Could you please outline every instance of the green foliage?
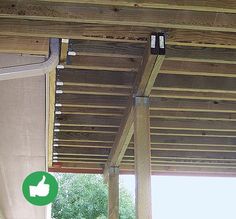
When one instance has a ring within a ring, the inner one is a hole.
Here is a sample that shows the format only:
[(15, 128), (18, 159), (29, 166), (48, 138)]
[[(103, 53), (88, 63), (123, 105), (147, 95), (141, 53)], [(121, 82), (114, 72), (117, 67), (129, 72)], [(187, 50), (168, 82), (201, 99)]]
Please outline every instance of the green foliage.
[[(57, 178), (59, 186), (59, 192), (57, 197), (52, 206), (52, 218), (57, 219), (107, 219), (108, 197), (108, 190), (107, 185), (103, 183), (103, 179), (101, 175), (73, 174), (55, 174), (56, 179)], [(120, 189), (120, 219), (135, 219), (134, 204), (131, 196), (122, 186)]]

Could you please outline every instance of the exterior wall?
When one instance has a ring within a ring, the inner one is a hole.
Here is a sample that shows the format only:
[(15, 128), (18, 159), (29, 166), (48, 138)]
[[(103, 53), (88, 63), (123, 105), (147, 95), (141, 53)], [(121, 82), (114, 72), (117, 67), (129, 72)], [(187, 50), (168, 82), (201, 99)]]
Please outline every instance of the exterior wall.
[[(22, 183), (25, 177), (30, 173), (34, 171), (45, 170), (46, 159), (45, 136), (45, 76), (4, 81), (0, 81), (0, 166), (0, 208), (5, 219), (41, 219), (45, 218), (45, 207), (35, 207), (29, 204), (24, 198), (21, 189)], [(0, 55), (0, 67), (3, 67), (35, 63), (44, 61), (44, 57), (13, 55), (8, 55)]]

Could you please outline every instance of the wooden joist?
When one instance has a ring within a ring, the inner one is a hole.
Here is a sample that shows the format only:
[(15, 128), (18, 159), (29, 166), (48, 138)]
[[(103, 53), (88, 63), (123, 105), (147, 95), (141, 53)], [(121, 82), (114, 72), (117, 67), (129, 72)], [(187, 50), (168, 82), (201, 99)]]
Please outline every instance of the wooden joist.
[(227, 113), (219, 112), (221, 113), (208, 112), (186, 111), (182, 111), (176, 110), (178, 111), (160, 110), (151, 110), (151, 114), (150, 116), (151, 118), (170, 119), (174, 119), (178, 120), (179, 119), (184, 120), (188, 120), (188, 119), (192, 120), (196, 122), (196, 120), (209, 121), (222, 121), (235, 122), (236, 120), (236, 114), (234, 113)]
[(110, 87), (116, 87), (116, 85), (125, 88), (131, 88), (132, 85), (135, 79), (135, 77), (136, 73), (128, 72), (107, 71), (89, 70), (84, 69), (86, 70), (72, 69), (69, 68), (65, 69), (60, 69), (57, 75), (59, 81), (63, 82), (65, 86), (66, 85), (69, 85), (73, 83), (74, 85), (81, 86), (86, 85), (91, 87), (92, 86), (96, 86), (96, 84), (100, 85), (100, 87), (107, 87), (109, 84), (113, 86), (109, 86)]
[(61, 126), (81, 126), (108, 127), (115, 127), (119, 126), (121, 119), (122, 118), (115, 118), (112, 116), (108, 117), (100, 116), (92, 116), (88, 115), (80, 117), (81, 116), (73, 115), (62, 115), (64, 116), (58, 115), (56, 118), (55, 125), (60, 127)]
[(199, 47), (196, 47), (174, 46), (170, 45), (165, 48), (169, 51), (168, 52), (166, 56), (166, 60), (179, 61), (189, 61), (196, 62), (213, 63), (220, 64), (218, 63), (229, 64), (236, 64), (236, 59), (235, 50), (233, 49), (210, 48)]
[(107, 61), (108, 59), (107, 57), (97, 56), (95, 54), (91, 56), (87, 55), (70, 56), (67, 62), (66, 68), (71, 68), (75, 69), (94, 70), (100, 70), (111, 71), (132, 72), (137, 72), (141, 61), (141, 58), (137, 58), (117, 57), (109, 57), (109, 62)]
[[(191, 99), (181, 99), (181, 95), (179, 98), (173, 98), (151, 97), (151, 110), (163, 110), (174, 111), (178, 110), (182, 111), (203, 112), (210, 112), (214, 113), (218, 112), (227, 113), (236, 113), (235, 107), (236, 103), (233, 101), (218, 100), (217, 97), (213, 100), (205, 100), (200, 98), (199, 100)], [(124, 109), (128, 101), (128, 97), (110, 96), (105, 95), (103, 96), (96, 95), (96, 96), (91, 95), (69, 94), (64, 94), (57, 97), (57, 103), (62, 105), (61, 107), (68, 107), (75, 108), (79, 107), (111, 109)]]
[(169, 98), (151, 98), (151, 104), (150, 106), (151, 110), (170, 110), (174, 111), (178, 110), (183, 111), (206, 112), (221, 112), (234, 113), (236, 112), (235, 107), (236, 103), (235, 102), (225, 101), (205, 100), (192, 100)]
[[(173, 166), (167, 165), (161, 165), (157, 166), (152, 166), (152, 174), (159, 175), (170, 175), (193, 176), (208, 176), (235, 177), (235, 168), (233, 167), (218, 167), (211, 166), (205, 167), (180, 165), (176, 166), (172, 165)], [(103, 165), (98, 163), (68, 162), (63, 161), (65, 162), (58, 162), (56, 163), (54, 168), (50, 168), (49, 170), (53, 172), (58, 172), (81, 173), (102, 173), (103, 171)], [(123, 173), (127, 174), (133, 174), (134, 172), (134, 165), (130, 164), (123, 164), (119, 167), (122, 169), (121, 174)]]
[[(180, 118), (176, 117), (168, 118), (161, 118), (153, 117), (151, 120), (151, 129), (172, 130), (202, 130), (204, 135), (204, 131), (219, 131), (233, 132), (236, 122), (234, 121), (219, 119), (218, 120), (213, 118), (208, 119), (194, 118)], [(79, 130), (82, 128), (89, 128), (93, 129), (100, 128), (112, 128), (118, 129), (121, 119), (117, 119), (112, 117), (95, 116), (77, 117), (70, 116), (61, 120), (56, 120), (56, 125), (59, 131), (61, 127), (68, 129), (75, 128)]]
[[(163, 136), (186, 136), (211, 137), (218, 138), (225, 137), (234, 138), (236, 133), (236, 131), (230, 130), (232, 131), (228, 131), (223, 129), (214, 130), (188, 129), (188, 127), (182, 127), (181, 129), (175, 128), (177, 129), (166, 129), (162, 126), (159, 130), (158, 127), (152, 127), (150, 135)], [(65, 126), (59, 126), (61, 127), (57, 127), (55, 132), (65, 133), (69, 133), (71, 135), (75, 133), (80, 133), (81, 136), (83, 134), (89, 137), (90, 132), (91, 133), (95, 133), (107, 135), (110, 134), (116, 134), (118, 130), (118, 126), (117, 128), (113, 127), (88, 127), (84, 126), (80, 127), (72, 126), (71, 127)], [(87, 142), (91, 140), (88, 137)]]
[[(183, 64), (183, 62), (166, 62), (165, 60), (163, 69), (160, 70), (161, 74), (158, 75), (153, 90), (181, 91), (204, 92), (212, 92), (229, 94), (230, 93), (236, 93), (234, 84), (236, 83), (234, 65), (216, 64), (210, 64), (206, 66), (204, 63), (200, 63), (196, 64), (191, 62)], [(73, 91), (79, 90), (76, 86), (83, 87), (92, 87), (95, 89), (90, 92), (96, 92), (96, 88), (102, 92), (105, 92), (101, 89), (106, 89), (110, 88), (110, 93), (112, 96), (113, 90), (111, 89), (124, 89), (126, 93), (130, 90), (135, 80), (136, 73), (128, 72), (104, 71), (70, 69), (59, 70), (57, 77), (59, 81), (64, 82), (62, 87), (58, 86), (58, 89), (63, 89), (64, 86)], [(190, 67), (192, 64), (195, 69)], [(187, 72), (183, 72), (185, 68)], [(204, 70), (204, 66), (207, 68)]]
[[(213, 58), (211, 61), (209, 57), (204, 60), (208, 60), (206, 61), (198, 59), (196, 63), (197, 57), (192, 57), (196, 60), (194, 61), (182, 61), (186, 58), (177, 61), (165, 60), (162, 66), (161, 71), (162, 74), (169, 74), (188, 75), (209, 76), (233, 77), (236, 77), (235, 64), (215, 63), (213, 63)], [(227, 55), (224, 56), (216, 58), (222, 60), (224, 59), (230, 61), (229, 58), (226, 57)], [(195, 55), (198, 56), (200, 52), (194, 52)], [(236, 58), (232, 58), (231, 61), (235, 62)], [(188, 57), (192, 55), (187, 55), (184, 57)], [(231, 56), (229, 53), (227, 57)], [(211, 54), (215, 52), (213, 51), (212, 50)], [(212, 63), (208, 63), (208, 61), (210, 62)], [(235, 51), (231, 51), (234, 52), (235, 54)]]
[(95, 115), (108, 116), (112, 116), (119, 117), (123, 115), (124, 111), (124, 110), (118, 108), (118, 109), (109, 109), (103, 108), (105, 109), (98, 108), (94, 108), (76, 107), (65, 107), (61, 106), (63, 107), (56, 107), (56, 112), (63, 115), (66, 114), (73, 115), (71, 114), (80, 115)]
[(76, 55), (92, 55), (96, 54), (97, 56), (108, 57), (138, 58), (142, 57), (145, 44), (136, 42), (138, 43), (132, 42), (134, 43), (122, 42), (116, 42), (92, 40), (71, 40), (70, 43), (69, 50), (76, 53)]
[(159, 74), (153, 89), (169, 90), (178, 91), (193, 91), (206, 92), (227, 93), (236, 93), (234, 84), (236, 81), (234, 78), (214, 77), (197, 76), (185, 75), (167, 75)]
[[(221, 150), (204, 151), (204, 150), (200, 151), (188, 150), (190, 151), (177, 150), (179, 149), (169, 151), (162, 149), (156, 149), (152, 150), (151, 157), (151, 161), (152, 165), (159, 163), (165, 163), (166, 165), (176, 163), (181, 163), (184, 165), (192, 164), (206, 165), (210, 166), (212, 164), (217, 164), (221, 165), (225, 162), (225, 165), (235, 165), (236, 163), (235, 155), (236, 151), (232, 150), (222, 152)], [(99, 150), (91, 149), (87, 150), (84, 148), (79, 149), (77, 148), (71, 148), (67, 150), (63, 149), (56, 148), (56, 152), (54, 154), (55, 159), (61, 160), (82, 161), (86, 159), (94, 160), (95, 161), (107, 159), (107, 154), (96, 154)], [(129, 149), (124, 157), (122, 163), (134, 163), (134, 150)], [(105, 152), (105, 149), (99, 149), (100, 153)], [(82, 153), (84, 149), (85, 153)]]
[[(212, 92), (205, 90), (193, 89), (187, 90), (189, 89), (183, 89), (184, 91), (179, 90), (175, 90), (175, 88), (172, 89), (174, 90), (169, 90), (166, 88), (158, 88), (154, 90), (153, 90), (151, 94), (151, 97), (157, 97), (172, 98), (183, 99), (202, 100), (215, 100), (216, 102), (220, 100), (231, 101), (235, 101), (236, 99), (236, 94), (234, 93), (227, 93), (222, 90), (217, 90), (220, 92)], [(100, 94), (102, 94), (102, 92), (97, 93)], [(121, 93), (124, 94), (124, 92)], [(119, 93), (120, 95), (122, 94), (120, 93)]]

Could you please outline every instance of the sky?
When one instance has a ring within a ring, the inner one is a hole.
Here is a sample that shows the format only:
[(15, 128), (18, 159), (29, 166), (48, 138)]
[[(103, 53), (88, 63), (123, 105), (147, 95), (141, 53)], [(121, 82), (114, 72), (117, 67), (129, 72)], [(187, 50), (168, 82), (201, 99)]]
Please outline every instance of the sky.
[[(153, 219), (236, 219), (236, 178), (196, 177), (165, 176), (164, 176), (152, 176), (152, 201)], [(134, 197), (135, 191), (135, 185), (134, 176), (126, 175), (120, 175), (120, 182)]]

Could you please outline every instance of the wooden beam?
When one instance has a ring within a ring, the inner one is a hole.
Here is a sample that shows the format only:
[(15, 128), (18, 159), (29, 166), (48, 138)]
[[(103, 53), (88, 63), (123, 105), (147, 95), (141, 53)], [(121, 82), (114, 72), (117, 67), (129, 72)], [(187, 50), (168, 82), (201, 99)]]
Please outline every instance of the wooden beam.
[[(153, 54), (151, 47), (151, 36), (145, 49), (144, 58), (141, 65), (138, 73), (136, 79), (133, 89), (133, 94), (130, 99), (125, 118), (122, 121), (118, 133), (116, 136), (113, 147), (110, 154), (106, 165), (104, 171), (105, 179), (107, 174), (107, 167), (112, 166), (118, 166), (127, 148), (131, 138), (133, 134), (134, 110), (133, 103), (133, 96), (142, 96), (146, 95), (149, 96), (154, 82), (157, 75), (164, 60), (164, 53), (161, 53), (161, 55), (157, 55), (157, 53)], [(157, 38), (154, 44), (154, 49), (157, 49), (159, 41), (159, 36), (155, 35), (151, 35)], [(165, 48), (160, 49), (159, 47), (159, 52), (163, 52)]]
[[(152, 144), (151, 150), (151, 154), (150, 159), (155, 160), (169, 161), (174, 160), (185, 160), (192, 161), (190, 160), (201, 161), (225, 161), (226, 163), (230, 161), (235, 162), (236, 160), (236, 149), (232, 146), (209, 146), (199, 145), (191, 146), (189, 150), (184, 150), (184, 147), (190, 146), (189, 144), (183, 145), (179, 144), (178, 146), (173, 144), (166, 145), (166, 149), (164, 145)], [(75, 147), (69, 147), (59, 146), (55, 148), (54, 156), (59, 157), (61, 156), (73, 158), (79, 157), (88, 158), (107, 158), (109, 153), (110, 149), (106, 148), (97, 148)], [(134, 161), (135, 154), (134, 149), (135, 151), (135, 145), (133, 148), (129, 148), (125, 153), (124, 160)], [(179, 145), (180, 149), (177, 149)], [(212, 147), (212, 149), (209, 148)]]
[(109, 195), (108, 202), (109, 207), (108, 208), (108, 218), (111, 219), (119, 219), (119, 168), (117, 167), (110, 167), (109, 171), (108, 194)]
[[(203, 61), (203, 63), (199, 58), (198, 62), (184, 61), (178, 60), (180, 61), (175, 61), (165, 60), (162, 66), (160, 73), (165, 74), (176, 74), (189, 75), (208, 76), (213, 76), (232, 77), (236, 77), (236, 75), (235, 64), (214, 63), (208, 63)], [(216, 57), (218, 55), (214, 55), (215, 57), (216, 59), (223, 60), (227, 60), (227, 55), (220, 57)], [(221, 51), (219, 50), (214, 50), (210, 52), (211, 54), (216, 53)], [(196, 50), (195, 56), (201, 55)], [(222, 55), (226, 50), (223, 50), (221, 54)], [(230, 56), (231, 51), (227, 51), (229, 52), (228, 56)], [(231, 61), (235, 61), (236, 59), (231, 59)], [(210, 59), (209, 55), (206, 59)], [(188, 55), (187, 57), (191, 56), (192, 55)], [(196, 61), (196, 59), (198, 58), (194, 57)], [(178, 54), (181, 54), (181, 50), (180, 53)], [(229, 58), (228, 61), (230, 61)]]
[(137, 58), (117, 57), (106, 57), (96, 56), (96, 54), (92, 54), (92, 56), (88, 55), (86, 55), (70, 56), (67, 63), (66, 68), (80, 69), (89, 70), (101, 70), (112, 71), (131, 72), (137, 72), (141, 61), (141, 58)]
[(63, 38), (61, 41), (60, 57), (60, 64), (65, 65), (67, 62), (67, 57), (68, 49), (69, 39), (67, 39)]
[(236, 64), (235, 58), (236, 60), (235, 50), (233, 49), (213, 48), (195, 47), (175, 46), (169, 45), (167, 46), (168, 54), (167, 56), (166, 54), (166, 60), (177, 61), (182, 61), (211, 63), (220, 64), (218, 63), (225, 64)]
[(73, 115), (73, 114), (78, 115), (96, 115), (107, 116), (111, 116), (118, 117), (123, 116), (124, 112), (124, 110), (117, 108), (119, 109), (109, 109), (103, 108), (105, 109), (97, 108), (98, 109), (94, 108), (77, 107), (56, 107), (57, 113)]
[(83, 142), (87, 141), (94, 142), (108, 142), (113, 143), (115, 136), (115, 134), (113, 133), (87, 133), (81, 132), (83, 133), (75, 132), (56, 132), (55, 135), (56, 138), (61, 139), (67, 139), (73, 141), (75, 140), (79, 142), (79, 141)]
[(111, 88), (113, 87), (105, 87), (99, 86), (89, 87), (85, 85), (86, 86), (72, 86), (66, 85), (64, 86), (58, 87), (59, 90), (62, 90), (63, 93), (72, 94), (87, 94), (98, 95), (117, 96), (130, 96), (131, 92), (131, 89), (129, 88), (121, 88), (117, 87)]
[[(74, 4), (72, 8), (70, 4), (50, 3), (37, 2), (16, 4), (12, 7), (13, 3), (8, 1), (1, 4), (1, 11), (0, 18), (13, 18), (33, 20), (60, 21), (97, 24), (139, 26), (167, 28), (178, 28), (198, 30), (223, 31), (228, 32), (236, 32), (236, 25), (235, 23), (236, 15), (232, 13), (202, 12), (196, 11), (178, 10), (158, 9), (146, 8), (116, 7), (102, 6), (82, 4)], [(138, 15), (142, 14), (142, 16)]]
[(168, 35), (167, 45), (196, 46), (214, 48), (236, 48), (235, 35), (236, 34), (229, 32), (189, 30), (183, 29), (164, 28), (136, 27), (131, 26), (92, 24), (82, 24), (51, 21), (23, 20), (2, 18), (0, 24), (0, 35), (17, 36), (15, 35), (26, 37), (26, 36), (43, 37), (65, 38), (78, 39), (107, 41), (112, 42), (119, 42), (138, 43), (145, 44), (149, 36), (150, 32), (154, 31), (158, 32), (163, 31)]
[[(184, 111), (201, 112), (224, 113), (236, 113), (235, 106), (235, 100), (229, 101), (215, 97), (215, 99), (211, 99), (207, 98), (206, 99), (196, 98), (191, 98), (187, 99), (180, 96), (178, 98), (174, 98), (170, 97), (166, 98), (158, 97), (151, 97), (151, 110), (160, 110), (177, 111), (175, 110)], [(93, 108), (104, 109), (111, 109), (109, 110), (118, 109), (123, 110), (128, 102), (128, 98), (122, 97), (122, 98), (115, 96), (101, 96), (83, 95), (67, 94), (63, 94), (63, 96), (59, 96), (57, 102), (57, 108), (59, 111), (61, 107), (70, 108), (74, 108), (75, 113), (77, 108), (88, 108), (95, 109)], [(69, 114), (57, 115), (58, 118), (72, 118), (76, 118), (76, 114), (71, 113), (71, 115)], [(132, 115), (132, 108), (129, 109)], [(113, 119), (116, 119), (120, 116), (115, 116), (117, 117)]]
[[(165, 88), (158, 88), (154, 90), (152, 90), (151, 97), (158, 97), (171, 98), (182, 99), (201, 100), (213, 100), (220, 101), (218, 100), (232, 101), (236, 101), (236, 93), (231, 93), (222, 91), (217, 93), (218, 92), (207, 92), (203, 90), (202, 92), (198, 89), (194, 90), (194, 89), (189, 90), (185, 89), (184, 91), (178, 90), (168, 90)], [(98, 94), (100, 94), (99, 91)]]
[(189, 1), (179, 0), (172, 2), (174, 1), (168, 0), (143, 0), (139, 1), (133, 0), (129, 1), (125, 0), (104, 0), (100, 1), (88, 0), (79, 0), (81, 1), (73, 0), (43, 0), (41, 1), (51, 2), (55, 2), (76, 3), (91, 4), (104, 5), (119, 6), (123, 6), (137, 8), (148, 8), (169, 9), (185, 10), (202, 11), (227, 12), (228, 13), (236, 13), (236, 5), (234, 1), (230, 1), (224, 2), (218, 0), (212, 1), (203, 0), (199, 1)]
[(236, 90), (234, 84), (236, 81), (234, 78), (220, 77), (211, 77), (201, 76), (183, 75), (163, 74), (159, 74), (155, 83), (153, 90), (157, 90), (186, 91), (199, 92), (203, 92), (226, 93), (236, 93)]
[(93, 86), (100, 85), (100, 87), (108, 87), (107, 85), (111, 84), (113, 86), (108, 86), (111, 87), (115, 87), (119, 85), (120, 87), (127, 88), (131, 88), (135, 80), (135, 77), (136, 73), (128, 72), (110, 71), (88, 70), (84, 70), (65, 68), (67, 69), (60, 69), (58, 72), (57, 77), (58, 75), (58, 80), (64, 83), (64, 85), (70, 85), (67, 83), (73, 83), (75, 87), (76, 86), (84, 86), (82, 85), (87, 86), (86, 85), (90, 87)]
[(48, 56), (49, 50), (49, 42), (48, 38), (32, 37), (11, 36), (0, 36), (0, 52), (7, 53), (20, 53), (27, 54), (44, 55)]
[(49, 73), (49, 106), (48, 131), (48, 166), (49, 168), (52, 167), (53, 163), (52, 159), (53, 155), (53, 148), (54, 130), (54, 121), (55, 103), (55, 88), (56, 74), (56, 70), (55, 70)]
[(151, 118), (170, 119), (174, 119), (178, 120), (179, 119), (186, 120), (188, 119), (192, 120), (196, 120), (196, 123), (198, 120), (207, 121), (222, 121), (235, 122), (236, 120), (236, 114), (234, 113), (227, 113), (219, 112), (221, 113), (207, 112), (199, 112), (189, 111), (191, 112), (186, 111), (182, 111), (176, 110), (178, 111), (159, 110), (151, 110), (150, 115)]
[(109, 57), (138, 58), (142, 57), (145, 44), (144, 43), (140, 43), (116, 42), (105, 41), (97, 40), (71, 40), (69, 49), (77, 54), (84, 55), (92, 54), (96, 54), (99, 56)]
[(221, 100), (223, 101), (211, 100), (193, 100), (169, 98), (150, 98), (151, 104), (151, 110), (170, 110), (174, 111), (178, 110), (182, 111), (207, 112), (221, 112), (234, 113), (236, 112), (235, 108), (236, 104), (234, 101), (227, 101)]
[[(183, 62), (179, 62), (167, 61), (165, 60), (163, 64), (163, 68), (160, 69), (161, 74), (158, 75), (153, 88), (153, 93), (155, 90), (172, 91), (185, 91), (213, 93), (222, 93), (226, 95), (236, 93), (235, 85), (236, 81), (235, 76), (235, 65), (223, 64), (215, 64), (186, 62), (184, 65)], [(61, 87), (62, 90), (64, 86), (69, 86), (76, 91), (80, 86), (84, 87), (95, 88), (92, 92), (96, 92), (95, 89), (99, 92), (103, 92), (102, 89), (110, 89), (112, 94), (112, 88), (118, 93), (115, 89), (125, 89), (120, 93), (127, 94), (127, 90), (131, 91), (131, 86), (135, 81), (135, 77), (137, 74), (130, 72), (98, 71), (86, 70), (64, 69), (59, 71), (57, 79), (64, 83)], [(191, 66), (192, 64), (195, 69), (195, 71)], [(188, 74), (190, 75), (183, 75)]]
[(75, 126), (79, 127), (81, 126), (104, 127), (115, 127), (119, 126), (120, 122), (121, 122), (121, 118), (114, 118), (113, 116), (107, 117), (109, 116), (103, 117), (105, 116), (92, 116), (88, 115), (84, 116), (70, 115), (57, 115), (55, 121), (55, 125), (60, 127), (61, 126)]
[(152, 217), (151, 192), (151, 154), (150, 133), (150, 129), (149, 106), (149, 97), (135, 97), (135, 104), (134, 127), (134, 147), (135, 167), (136, 189), (136, 218), (139, 219), (144, 219), (142, 218), (151, 219)]
[[(204, 167), (194, 167), (178, 166), (172, 167), (174, 166), (164, 166), (161, 165), (157, 166), (152, 166), (152, 174), (157, 175), (188, 176), (196, 176), (219, 177), (234, 177), (236, 176), (235, 172), (235, 168), (223, 167), (210, 167), (212, 168), (207, 167), (203, 168)], [(78, 173), (86, 173), (101, 174), (102, 172), (102, 166), (101, 164), (87, 163), (88, 164), (82, 163), (72, 163), (56, 162), (53, 167), (48, 170), (51, 172), (55, 172)], [(134, 165), (130, 164), (129, 165), (125, 164), (121, 164), (120, 174), (134, 174)]]
[(77, 107), (84, 107), (107, 108), (112, 107), (115, 108), (125, 108), (125, 105), (126, 107), (128, 101), (128, 97), (111, 96), (95, 95), (97, 96), (90, 95), (70, 94), (63, 93), (65, 94), (61, 94), (57, 95), (57, 102), (58, 104), (62, 104), (62, 106), (67, 106), (71, 105)]

